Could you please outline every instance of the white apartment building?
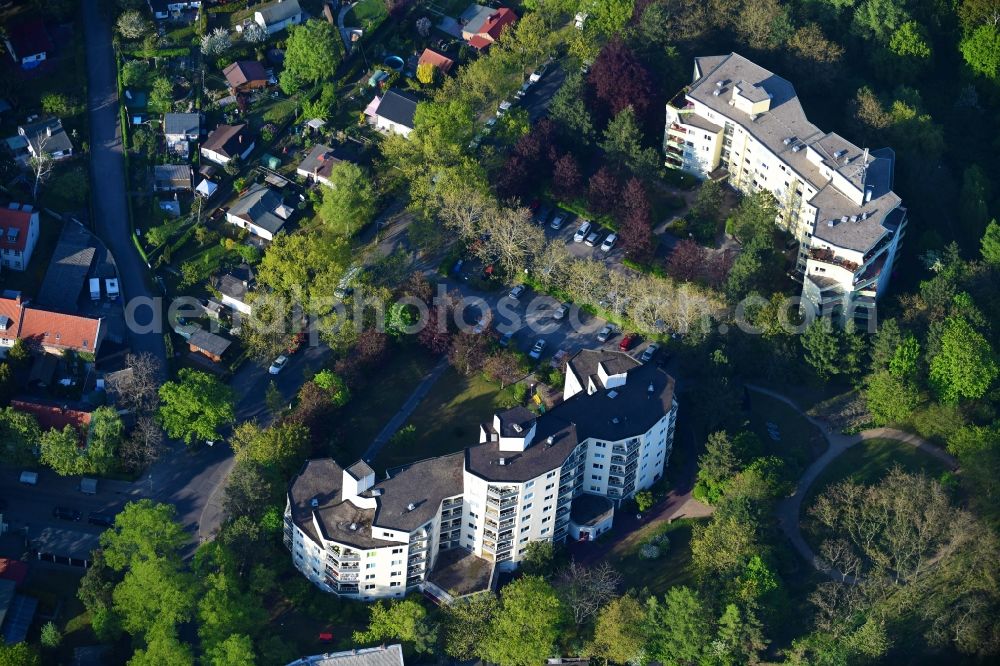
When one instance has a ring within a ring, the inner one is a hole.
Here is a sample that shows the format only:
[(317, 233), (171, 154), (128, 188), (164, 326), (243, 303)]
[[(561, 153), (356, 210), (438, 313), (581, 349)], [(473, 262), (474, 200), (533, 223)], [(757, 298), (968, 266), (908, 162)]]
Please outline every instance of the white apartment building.
[(799, 242), (796, 275), (803, 282), (802, 298), (816, 307), (816, 314), (829, 315), (842, 321), (852, 317), (862, 321), (874, 315), (875, 300), (885, 292), (908, 217), (892, 187), (895, 156), (892, 149), (864, 150), (837, 134), (823, 131), (808, 121), (791, 83), (734, 52), (728, 55), (695, 58), (693, 82), (667, 103), (664, 145), (666, 165), (705, 178), (728, 178), (729, 184), (744, 193), (766, 190), (773, 194), (780, 210), (777, 222)]
[(522, 407), (499, 412), (480, 428), (480, 442), (457, 453), (421, 461), (387, 473), (387, 478), (377, 483), (369, 465), (361, 460), (344, 470), (331, 459), (309, 461), (290, 485), (285, 515), (285, 543), (292, 551), (294, 565), (321, 589), (362, 600), (403, 595), (412, 588), (440, 590), (434, 583), (434, 568), (442, 551), (459, 549), (490, 568), (515, 569), (531, 541), (564, 541), (568, 537), (590, 540), (609, 528), (615, 507), (661, 477), (672, 448), (677, 409), (673, 380), (662, 368), (641, 364), (623, 352), (583, 350), (568, 360), (564, 402), (539, 416)]

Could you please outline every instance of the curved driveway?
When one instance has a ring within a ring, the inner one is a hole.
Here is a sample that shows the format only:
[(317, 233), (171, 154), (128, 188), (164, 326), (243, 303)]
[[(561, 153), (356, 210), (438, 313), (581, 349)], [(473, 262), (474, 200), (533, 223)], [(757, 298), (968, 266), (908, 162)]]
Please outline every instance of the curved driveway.
[(942, 461), (952, 469), (957, 469), (958, 463), (954, 457), (915, 434), (891, 428), (874, 428), (849, 436), (833, 432), (830, 425), (803, 412), (790, 398), (771, 390), (747, 383), (747, 388), (774, 398), (790, 406), (821, 431), (828, 442), (828, 449), (807, 468), (798, 480), (793, 494), (777, 503), (776, 512), (779, 525), (800, 555), (816, 569), (838, 582), (856, 583), (854, 577), (846, 577), (838, 571), (830, 567), (814, 553), (802, 534), (800, 526), (801, 505), (810, 487), (829, 464), (853, 445), (865, 440), (878, 439), (889, 439), (909, 444)]
[[(109, 18), (96, 0), (84, 0), (83, 6), (88, 76), (88, 109), (89, 113), (94, 229), (113, 255), (117, 265), (122, 293), (126, 303), (137, 298), (155, 297), (149, 286), (147, 268), (133, 244), (127, 212), (123, 147), (121, 135), (116, 73)], [(165, 363), (166, 358), (163, 333), (139, 333), (128, 330), (129, 342), (133, 351), (151, 353)], [(143, 308), (140, 316), (148, 323), (149, 309)]]

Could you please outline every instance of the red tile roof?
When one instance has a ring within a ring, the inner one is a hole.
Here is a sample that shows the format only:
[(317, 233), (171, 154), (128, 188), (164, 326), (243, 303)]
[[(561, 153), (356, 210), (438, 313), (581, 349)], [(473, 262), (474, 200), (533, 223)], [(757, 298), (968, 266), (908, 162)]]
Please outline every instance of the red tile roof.
[(29, 570), (28, 564), (23, 561), (5, 558), (0, 558), (0, 579), (14, 581), (16, 586), (20, 586), (26, 578)]
[(454, 64), (453, 60), (426, 47), (418, 61), (418, 65), (428, 63), (438, 68), (443, 73), (448, 73)]
[(482, 50), (490, 46), (493, 42), (486, 38), (479, 35), (474, 35), (467, 41), (471, 46), (479, 50)]
[(499, 8), (495, 13), (491, 15), (481, 28), (479, 34), (483, 35), (487, 35), (494, 41), (499, 38), (504, 29), (518, 20), (518, 16), (509, 8)]
[(260, 81), (268, 81), (268, 76), (264, 67), (259, 61), (252, 60), (234, 62), (222, 71), (230, 86), (237, 87), (249, 82)]
[(59, 405), (28, 400), (13, 399), (9, 405), (15, 410), (31, 414), (35, 417), (43, 431), (53, 429), (63, 430), (67, 425), (74, 427), (80, 434), (82, 438), (85, 438), (90, 425), (91, 413), (73, 409), (65, 408)]
[[(14, 210), (7, 208), (0, 208), (0, 249), (9, 250), (17, 250), (22, 251), (25, 249), (31, 218), (34, 213), (21, 210)], [(11, 227), (18, 229), (15, 241), (10, 242), (8, 231)]]
[(23, 311), (20, 331), (18, 337), (28, 342), (50, 347), (68, 348), (87, 353), (94, 353), (100, 332), (101, 320), (92, 318), (66, 314), (38, 309), (26, 306)]

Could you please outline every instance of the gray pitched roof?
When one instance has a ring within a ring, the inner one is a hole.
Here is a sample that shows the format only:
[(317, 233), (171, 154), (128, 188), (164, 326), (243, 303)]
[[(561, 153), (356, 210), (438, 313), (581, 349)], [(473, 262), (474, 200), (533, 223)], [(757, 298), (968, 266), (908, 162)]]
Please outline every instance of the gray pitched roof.
[[(523, 482), (560, 467), (580, 442), (590, 438), (608, 441), (616, 441), (644, 433), (671, 409), (674, 397), (674, 379), (655, 364), (633, 366), (628, 372), (626, 384), (610, 391), (601, 389), (592, 394), (581, 392), (537, 417), (535, 435), (530, 446), (523, 452), (499, 451), (499, 442), (489, 441), (466, 449), (466, 469), (489, 481)], [(492, 424), (483, 424), (487, 433), (493, 433)], [(499, 464), (499, 458), (504, 458), (504, 465)]]
[(235, 269), (221, 276), (218, 281), (217, 288), (220, 293), (224, 295), (239, 301), (244, 301), (248, 292), (253, 289), (254, 283), (254, 279), (251, 268), (245, 265)]
[(196, 113), (165, 113), (163, 124), (164, 133), (170, 135), (196, 135), (200, 134), (200, 114)]
[(258, 9), (267, 25), (271, 25), (287, 19), (302, 12), (297, 0), (282, 0)]
[(190, 189), (192, 177), (191, 172), (191, 167), (187, 165), (155, 165), (153, 169), (154, 175), (154, 180), (158, 182), (168, 182), (172, 185), (177, 186), (182, 186)]
[(415, 99), (394, 90), (387, 90), (378, 106), (377, 115), (398, 124), (412, 129), (414, 126), (414, 119), (417, 103)]
[(238, 217), (266, 230), (273, 234), (278, 232), (287, 221), (274, 212), (283, 204), (282, 198), (272, 189), (262, 184), (255, 184), (244, 194), (230, 210), (229, 214)]
[(402, 647), (399, 643), (377, 647), (311, 656), (298, 659), (286, 666), (404, 666)]
[(201, 329), (199, 329), (191, 335), (188, 341), (190, 345), (217, 356), (222, 356), (229, 347), (231, 346), (232, 342), (226, 338)]
[(40, 144), (44, 142), (46, 153), (51, 153), (71, 151), (73, 147), (70, 138), (63, 127), (60, 118), (52, 118), (19, 127), (19, 131), (31, 145), (34, 151), (38, 152)]
[[(701, 75), (690, 86), (686, 95), (705, 105), (721, 116), (737, 122), (815, 189), (816, 193), (809, 202), (817, 207), (817, 222), (814, 234), (835, 245), (861, 251), (866, 250), (887, 231), (883, 223), (886, 215), (902, 202), (891, 190), (894, 161), (891, 151), (877, 150), (870, 153), (867, 169), (860, 168), (863, 150), (837, 134), (824, 132), (808, 120), (793, 85), (787, 80), (736, 53), (727, 55), (696, 58), (696, 69)], [(819, 166), (808, 159), (805, 145), (819, 153), (824, 168), (837, 173), (858, 188), (872, 189), (871, 201), (859, 205), (835, 187)], [(740, 94), (752, 100), (770, 99), (770, 109), (752, 119), (729, 105), (732, 88), (739, 88)], [(828, 220), (839, 220), (844, 217), (860, 217), (851, 230), (829, 231)], [(859, 219), (867, 211), (868, 216), (864, 221)], [(689, 122), (691, 114), (683, 120)]]
[(342, 160), (334, 155), (334, 150), (328, 146), (321, 144), (316, 144), (310, 150), (304, 159), (298, 165), (296, 169), (320, 176), (328, 178), (333, 167), (342, 161)]

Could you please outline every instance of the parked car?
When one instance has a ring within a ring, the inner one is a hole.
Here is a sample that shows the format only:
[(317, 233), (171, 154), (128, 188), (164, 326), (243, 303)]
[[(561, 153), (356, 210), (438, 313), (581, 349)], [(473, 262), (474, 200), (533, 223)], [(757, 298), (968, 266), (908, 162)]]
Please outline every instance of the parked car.
[(452, 272), (454, 275), (458, 275), (461, 273), (464, 263), (464, 259), (458, 259), (455, 263), (452, 268)]
[(114, 517), (95, 512), (91, 512), (88, 517), (88, 522), (93, 525), (104, 527), (111, 527), (114, 523)]
[(570, 309), (570, 303), (563, 303), (557, 307), (553, 314), (553, 318), (557, 320), (562, 320), (568, 313)]
[(590, 232), (592, 226), (589, 221), (584, 221), (580, 226), (574, 235), (574, 242), (582, 242), (587, 237)]
[(614, 246), (617, 240), (617, 233), (609, 233), (601, 245), (600, 249), (606, 252), (610, 251)]
[(619, 350), (624, 351), (628, 351), (634, 344), (637, 341), (638, 337), (635, 333), (629, 333), (623, 337), (619, 344)]
[(283, 369), (287, 363), (288, 357), (284, 355), (280, 355), (272, 363), (269, 368), (269, 373), (272, 375), (276, 375), (280, 373)]
[(503, 333), (499, 339), (498, 343), (501, 348), (507, 348), (510, 344), (514, 336), (514, 332), (506, 332), (508, 333)]
[(595, 247), (600, 237), (599, 232), (595, 231), (589, 234), (585, 240), (585, 245), (591, 247)]
[(531, 74), (529, 77), (529, 82), (534, 83), (538, 82), (545, 74), (548, 68), (548, 63), (545, 63)]
[(539, 338), (533, 346), (529, 353), (529, 357), (535, 360), (539, 360), (541, 357), (547, 345), (546, 340)]
[(523, 296), (526, 291), (526, 286), (522, 284), (516, 284), (510, 291), (508, 295), (511, 299), (518, 300)]
[(613, 324), (608, 324), (600, 330), (597, 336), (598, 341), (602, 343), (607, 342), (610, 338), (614, 336), (616, 329)]
[(53, 517), (63, 520), (74, 521), (79, 521), (81, 518), (81, 513), (77, 510), (67, 507), (55, 507), (53, 510)]
[(561, 211), (557, 211), (554, 216), (550, 225), (552, 229), (556, 230), (560, 230), (567, 217), (566, 213)]
[(485, 329), (489, 322), (489, 319), (486, 314), (483, 314), (477, 322), (473, 330), (474, 334), (481, 334)]
[(640, 358), (640, 362), (646, 363), (652, 360), (658, 351), (661, 346), (657, 343), (652, 343), (644, 350)]
[(547, 222), (551, 214), (551, 207), (546, 204), (541, 204), (535, 212), (535, 219), (537, 223), (543, 225)]

